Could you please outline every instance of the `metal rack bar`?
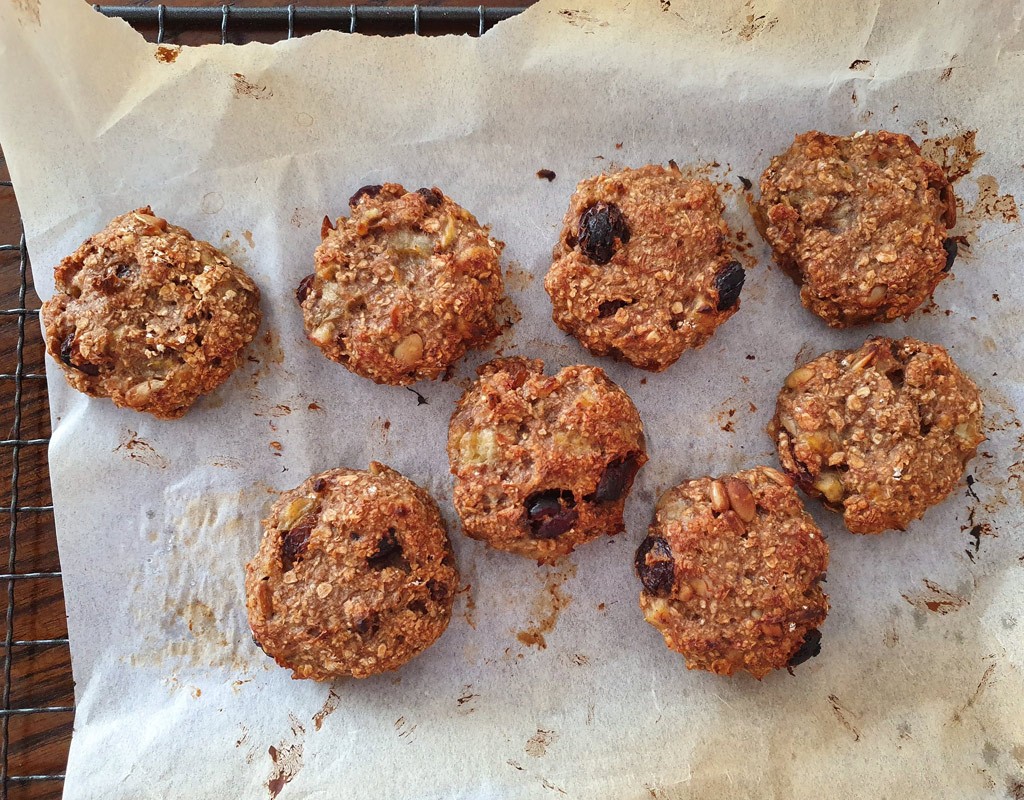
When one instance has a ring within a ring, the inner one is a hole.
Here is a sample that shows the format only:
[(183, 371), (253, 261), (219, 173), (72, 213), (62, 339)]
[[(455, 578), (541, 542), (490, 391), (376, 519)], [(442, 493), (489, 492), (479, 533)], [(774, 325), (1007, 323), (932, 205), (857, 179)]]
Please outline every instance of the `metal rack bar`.
[(364, 6), (341, 6), (321, 7), (292, 5), (275, 7), (242, 8), (225, 5), (218, 7), (121, 6), (95, 5), (96, 9), (108, 16), (121, 18), (135, 26), (158, 25), (158, 35), (162, 41), (164, 28), (172, 26), (221, 31), (222, 40), (226, 41), (228, 20), (233, 27), (279, 28), (291, 38), (297, 25), (320, 29), (355, 30), (355, 19), (367, 23), (409, 23), (418, 34), (420, 23), (470, 26), (478, 23), (477, 34), (481, 34), (496, 23), (521, 13), (522, 7), (500, 7)]

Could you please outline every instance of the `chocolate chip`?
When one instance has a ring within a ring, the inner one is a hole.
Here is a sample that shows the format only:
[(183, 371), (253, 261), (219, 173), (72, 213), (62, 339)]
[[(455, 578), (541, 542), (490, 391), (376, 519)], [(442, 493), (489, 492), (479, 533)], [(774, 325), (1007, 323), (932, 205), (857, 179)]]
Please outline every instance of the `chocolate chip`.
[(405, 558), (394, 528), (388, 528), (379, 540), (375, 553), (367, 559), (371, 568), (378, 570), (382, 570), (386, 568), (395, 568), (406, 572), (410, 572), (410, 566)]
[(380, 619), (379, 614), (371, 611), (357, 618), (353, 623), (351, 627), (352, 631), (361, 636), (371, 637), (379, 631), (380, 627)]
[(437, 207), (441, 205), (443, 201), (443, 195), (437, 188), (419, 188), (416, 193), (423, 197), (429, 206), (433, 207)]
[(787, 666), (791, 667), (796, 666), (820, 654), (821, 648), (821, 633), (816, 629), (811, 629), (805, 635), (802, 643), (789, 660)]
[(296, 297), (299, 304), (302, 305), (305, 301), (312, 287), (313, 282), (315, 278), (315, 274), (309, 274), (302, 279), (299, 284), (296, 291)]
[(282, 569), (286, 572), (290, 571), (294, 566), (304, 555), (307, 550), (312, 529), (316, 521), (316, 515), (307, 515), (292, 529), (283, 533), (281, 543), (281, 551)]
[(367, 185), (358, 189), (351, 197), (348, 202), (350, 208), (355, 208), (363, 197), (373, 198), (379, 194), (383, 187), (382, 185)]
[(580, 250), (594, 263), (603, 265), (612, 260), (616, 247), (616, 238), (624, 245), (630, 241), (630, 230), (621, 210), (614, 204), (597, 202), (586, 209), (580, 217), (577, 241)]
[(89, 376), (97, 376), (99, 373), (99, 368), (95, 365), (87, 363), (77, 364), (72, 361), (72, 354), (75, 337), (75, 333), (71, 332), (62, 342), (60, 352), (60, 358), (63, 363)]
[(572, 492), (554, 489), (532, 494), (527, 498), (525, 503), (532, 536), (538, 539), (546, 539), (557, 538), (572, 529), (578, 519), (578, 512), (574, 509), (575, 501)]
[(719, 296), (717, 306), (717, 311), (723, 311), (732, 308), (738, 301), (745, 279), (745, 271), (739, 262), (731, 261), (716, 274), (714, 281), (714, 286)]
[(607, 465), (601, 477), (594, 493), (586, 499), (600, 503), (618, 501), (629, 488), (639, 468), (638, 460), (635, 454), (630, 454), (624, 458), (614, 460)]
[(645, 591), (656, 596), (666, 596), (671, 592), (674, 582), (674, 562), (671, 550), (665, 538), (648, 536), (643, 541), (636, 552), (635, 561), (636, 571), (643, 585)]
[(611, 300), (600, 303), (598, 310), (598, 316), (603, 319), (614, 316), (618, 310), (631, 304), (632, 301), (629, 302), (621, 300)]
[(951, 269), (958, 254), (958, 245), (955, 239), (948, 238), (943, 241), (943, 248), (947, 254), (945, 265), (943, 271), (948, 273)]

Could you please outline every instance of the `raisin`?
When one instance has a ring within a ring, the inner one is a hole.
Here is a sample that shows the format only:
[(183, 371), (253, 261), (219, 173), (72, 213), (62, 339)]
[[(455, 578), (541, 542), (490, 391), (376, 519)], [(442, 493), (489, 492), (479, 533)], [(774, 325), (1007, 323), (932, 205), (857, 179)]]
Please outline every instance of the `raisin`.
[(738, 301), (745, 279), (745, 272), (740, 262), (733, 261), (724, 266), (714, 277), (714, 287), (719, 296), (716, 310), (723, 311), (732, 308)]
[(60, 359), (64, 364), (81, 372), (86, 375), (96, 377), (99, 373), (99, 368), (95, 365), (87, 363), (81, 364), (77, 364), (73, 362), (71, 358), (75, 335), (72, 331), (62, 342), (60, 352)]
[(635, 561), (636, 571), (643, 585), (645, 591), (656, 596), (664, 597), (671, 592), (674, 582), (674, 562), (671, 550), (665, 538), (648, 536), (643, 541), (636, 552)]
[(751, 180), (747, 178), (742, 176), (738, 176), (739, 181), (745, 190), (749, 190), (752, 188), (752, 184)]
[(943, 241), (943, 248), (946, 253), (946, 260), (943, 272), (950, 272), (958, 253), (958, 245), (955, 239), (948, 238)]
[(821, 638), (820, 630), (812, 629), (806, 633), (800, 646), (794, 653), (788, 662), (787, 666), (791, 667), (796, 666), (820, 654), (821, 648), (820, 642)]
[(571, 492), (555, 489), (532, 494), (526, 500), (527, 515), (531, 528), (531, 534), (534, 538), (541, 539), (557, 538), (572, 529), (578, 519), (578, 512), (574, 509), (575, 501)]
[(296, 291), (296, 297), (299, 304), (302, 305), (308, 296), (315, 278), (315, 274), (309, 274), (302, 279), (299, 284)]
[(586, 499), (599, 503), (618, 501), (629, 488), (639, 468), (638, 460), (635, 454), (630, 454), (624, 458), (614, 460), (607, 465), (599, 481), (595, 492)]
[(598, 310), (598, 316), (602, 319), (614, 316), (619, 309), (631, 305), (632, 301), (614, 300), (610, 300), (600, 303)]
[(433, 601), (439, 603), (446, 601), (449, 596), (449, 591), (446, 585), (434, 579), (429, 579), (426, 585), (428, 593)]
[(536, 175), (538, 178), (546, 180), (550, 182), (556, 178), (556, 173), (549, 169), (544, 168), (537, 171)]
[(359, 203), (363, 197), (367, 197), (371, 198), (375, 197), (379, 194), (383, 187), (382, 185), (367, 185), (358, 189), (351, 197), (348, 202), (350, 208), (355, 208)]
[(422, 196), (428, 205), (432, 207), (439, 207), (443, 201), (443, 194), (437, 188), (422, 188), (417, 189), (416, 193)]
[(312, 529), (316, 521), (316, 515), (309, 515), (302, 520), (292, 529), (283, 533), (281, 544), (282, 569), (286, 572), (291, 570), (297, 562), (301, 560), (307, 550)]
[(630, 229), (620, 209), (614, 204), (597, 202), (586, 209), (580, 217), (577, 241), (580, 250), (593, 262), (600, 265), (607, 264), (613, 257), (616, 247), (616, 238), (624, 245), (630, 241)]
[(375, 553), (367, 559), (370, 567), (377, 570), (382, 570), (386, 568), (395, 568), (406, 572), (410, 572), (410, 566), (405, 558), (394, 528), (388, 528), (379, 540)]

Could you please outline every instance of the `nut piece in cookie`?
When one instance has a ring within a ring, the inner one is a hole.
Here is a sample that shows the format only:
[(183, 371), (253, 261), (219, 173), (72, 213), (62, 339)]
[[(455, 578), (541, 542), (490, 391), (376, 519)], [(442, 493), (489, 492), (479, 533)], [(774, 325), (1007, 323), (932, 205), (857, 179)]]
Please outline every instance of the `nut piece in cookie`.
[(183, 416), (199, 396), (218, 388), (238, 365), (244, 351), (261, 325), (260, 292), (249, 276), (209, 243), (195, 240), (189, 232), (153, 214), (148, 206), (116, 218), (55, 267), (55, 295), (41, 307), (47, 350), (60, 363), (71, 386), (93, 397), (110, 397), (117, 406), (147, 412), (165, 420)]
[(842, 513), (845, 525), (853, 533), (879, 533), (891, 529), (902, 530), (930, 507), (944, 500), (961, 481), (967, 464), (983, 440), (983, 403), (976, 385), (957, 367), (943, 347), (908, 338), (899, 340), (871, 337), (859, 350), (830, 352), (791, 371), (777, 399), (776, 413), (767, 430), (775, 442), (783, 469), (811, 496), (821, 498), (828, 508)]
[(458, 402), (449, 427), (448, 454), (455, 480), (454, 501), (466, 534), (498, 548), (550, 563), (602, 534), (615, 534), (623, 531), (623, 508), (636, 474), (647, 460), (642, 422), (631, 400), (600, 368), (571, 365), (554, 376), (545, 375), (542, 361), (510, 358), (491, 361), (478, 370), (479, 377)]
[(713, 185), (707, 180), (684, 177), (674, 164), (669, 168), (653, 165), (606, 174), (581, 181), (573, 194), (544, 284), (553, 304), (553, 321), (595, 355), (617, 356), (642, 369), (660, 372), (674, 363), (686, 349), (702, 347), (717, 327), (737, 310), (745, 275), (742, 265), (732, 259), (728, 228), (722, 217), (723, 205)]
[(820, 584), (828, 565), (829, 549), (813, 519), (807, 514), (789, 478), (771, 468), (759, 467), (727, 476), (689, 480), (666, 492), (658, 502), (653, 523), (635, 555), (635, 567), (642, 585), (640, 605), (646, 619), (661, 632), (668, 647), (684, 655), (687, 667), (729, 676), (743, 669), (760, 680), (772, 670), (799, 665), (820, 652), (820, 628), (830, 607)]
[(839, 137), (814, 131), (799, 135), (787, 152), (772, 159), (760, 182), (761, 196), (757, 208), (758, 225), (774, 253), (775, 261), (799, 284), (802, 304), (833, 327), (841, 328), (873, 321), (887, 322), (908, 315), (929, 298), (936, 286), (949, 272), (956, 254), (956, 242), (946, 237), (956, 221), (956, 199), (942, 167), (923, 157), (917, 144), (907, 136), (883, 131)]
[(435, 502), (426, 491), (387, 466), (372, 462), (366, 472), (340, 468), (312, 476), (296, 489), (281, 494), (263, 523), (265, 532), (257, 554), (246, 567), (245, 586), (249, 621), (257, 644), (295, 677), (328, 680), (347, 676), (362, 678), (398, 668), (430, 646), (448, 627), (459, 578), (445, 527)]
[(349, 200), (351, 217), (340, 217), (333, 227), (326, 218), (322, 230), (323, 240), (315, 254), (315, 272), (301, 280), (296, 293), (308, 338), (329, 358), (378, 383), (401, 385), (437, 378), (470, 349), (485, 344), (500, 331), (495, 312), (504, 291), (499, 259), (503, 246), (468, 212), (435, 188), (408, 192), (397, 183), (362, 187)]

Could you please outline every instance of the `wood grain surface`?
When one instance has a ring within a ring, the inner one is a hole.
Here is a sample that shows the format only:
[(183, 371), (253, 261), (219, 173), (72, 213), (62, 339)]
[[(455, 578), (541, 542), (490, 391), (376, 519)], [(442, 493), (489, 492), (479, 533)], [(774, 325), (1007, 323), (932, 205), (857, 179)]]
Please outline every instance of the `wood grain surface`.
[[(48, 510), (17, 512), (15, 526), (11, 526), (11, 502), (20, 507), (51, 506), (46, 446), (1, 446), (0, 451), (0, 573), (7, 573), (13, 545), (15, 574), (60, 571), (52, 514)], [(14, 380), (14, 374), (40, 375), (44, 368), (44, 351), (37, 314), (0, 315), (0, 439), (49, 438), (50, 424), (45, 380), (35, 376)], [(62, 793), (62, 780), (25, 780), (25, 776), (63, 774), (73, 725), (73, 712), (14, 713), (6, 717), (8, 750), (5, 785), (0, 786), (0, 797), (12, 800), (56, 800)], [(73, 692), (69, 648), (62, 644), (13, 646), (10, 653), (10, 710), (73, 706)], [(13, 641), (64, 639), (67, 635), (64, 601), (59, 578), (29, 578), (17, 580), (0, 580), (0, 593), (6, 613), (8, 587), (13, 584)], [(21, 235), (20, 218), (3, 157), (0, 152), (0, 245), (18, 245)], [(0, 309), (18, 309), (21, 286), (21, 252), (0, 250)], [(220, 25), (199, 32), (165, 24), (164, 42), (192, 45), (220, 41)], [(231, 27), (229, 18), (227, 41), (240, 44), (249, 41), (276, 41), (284, 32), (263, 30), (248, 26)], [(360, 23), (359, 32), (388, 34), (412, 32), (410, 22), (398, 28)], [(25, 306), (32, 313), (40, 307), (28, 273)], [(231, 7), (282, 6), (281, 0), (246, 0)], [(221, 2), (168, 0), (166, 6), (221, 6)], [(477, 7), (475, 0), (446, 0), (420, 5)], [(501, 0), (501, 6), (518, 7), (529, 5), (529, 0)], [(295, 30), (296, 36), (312, 31), (299, 16)], [(422, 33), (442, 33), (451, 30), (437, 26), (421, 26)], [(150, 41), (156, 41), (157, 28), (139, 28)], [(373, 6), (411, 5), (411, 1), (373, 2)], [(303, 0), (302, 6), (329, 6), (322, 0)], [(22, 360), (19, 371), (18, 340), (23, 339)], [(155, 5), (143, 1), (124, 5)]]

